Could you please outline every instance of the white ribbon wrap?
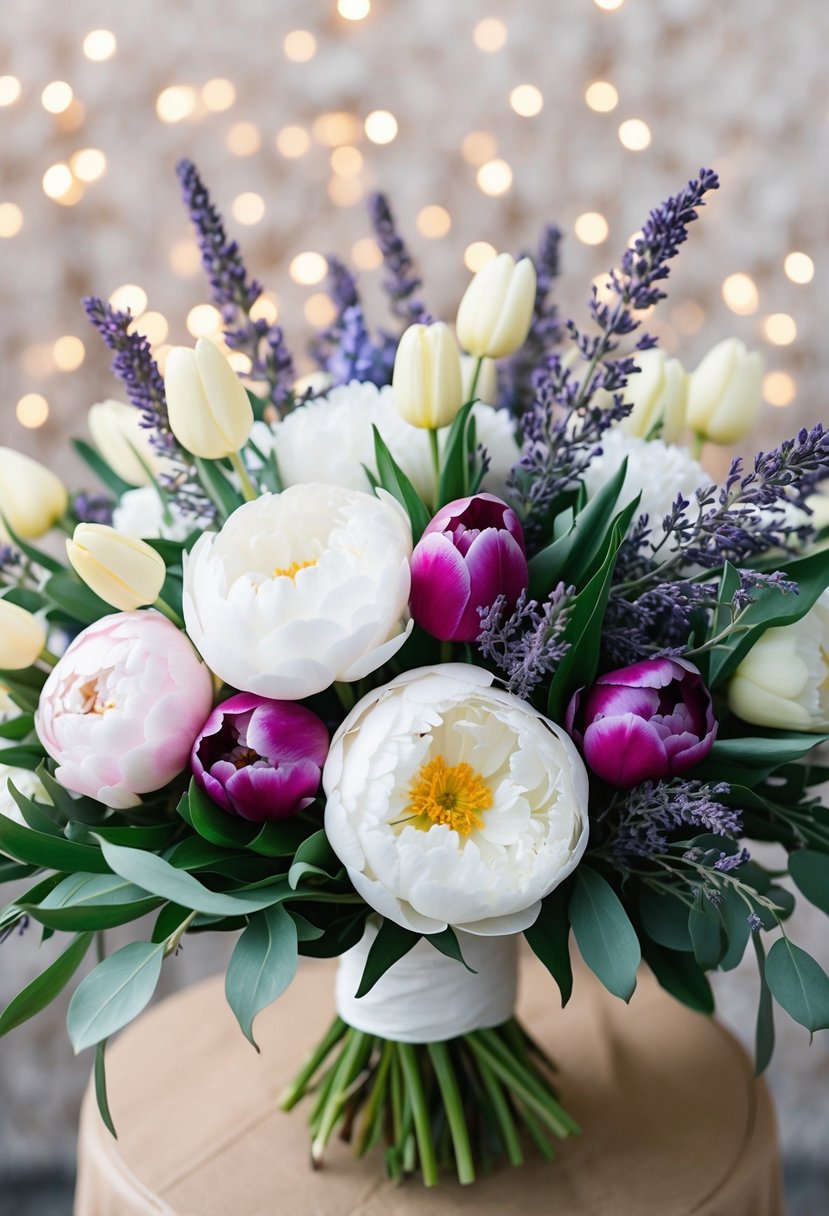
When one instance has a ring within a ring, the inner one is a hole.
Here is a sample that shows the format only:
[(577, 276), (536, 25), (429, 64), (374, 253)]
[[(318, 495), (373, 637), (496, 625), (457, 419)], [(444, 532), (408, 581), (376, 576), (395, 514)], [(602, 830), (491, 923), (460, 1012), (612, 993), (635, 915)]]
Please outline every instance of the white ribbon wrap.
[(340, 957), (336, 980), (336, 1004), (339, 1017), (356, 1029), (391, 1040), (410, 1043), (442, 1042), (477, 1029), (496, 1027), (512, 1017), (517, 987), (517, 935), (481, 936), (456, 931), (463, 956), (475, 974), (422, 939), (389, 969), (363, 998), (355, 998), (368, 953), (377, 932), (376, 926), (369, 924), (361, 941)]

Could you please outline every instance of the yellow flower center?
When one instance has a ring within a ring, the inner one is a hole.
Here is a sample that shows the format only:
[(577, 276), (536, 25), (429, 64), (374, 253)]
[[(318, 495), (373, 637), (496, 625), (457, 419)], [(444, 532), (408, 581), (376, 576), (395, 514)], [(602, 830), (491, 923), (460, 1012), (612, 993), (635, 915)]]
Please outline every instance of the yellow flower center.
[(285, 568), (275, 568), (273, 577), (286, 577), (294, 580), (297, 574), (300, 570), (314, 566), (318, 564), (317, 558), (311, 560), (299, 562), (295, 561), (289, 566)]
[(80, 687), (79, 691), (82, 701), (81, 713), (86, 714), (102, 715), (108, 711), (117, 707), (115, 703), (111, 698), (104, 702), (100, 700), (98, 680), (93, 678)]
[(493, 802), (493, 795), (483, 778), (466, 762), (449, 767), (442, 756), (438, 755), (421, 767), (410, 788), (410, 801), (404, 813), (407, 818), (413, 818), (416, 827), (426, 831), (434, 824), (445, 824), (463, 836), (469, 835), (473, 829), (482, 829), (484, 821), (479, 812), (489, 809)]

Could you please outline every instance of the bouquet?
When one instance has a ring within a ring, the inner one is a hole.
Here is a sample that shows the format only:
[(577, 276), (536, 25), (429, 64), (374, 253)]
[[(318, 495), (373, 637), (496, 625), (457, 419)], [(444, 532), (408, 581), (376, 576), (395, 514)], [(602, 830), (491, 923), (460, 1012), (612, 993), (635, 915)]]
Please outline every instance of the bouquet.
[[(1, 1033), (34, 1015), (74, 978), (96, 939), (100, 958), (73, 991), (67, 1027), (76, 1052), (94, 1046), (96, 1094), (107, 1126), (105, 1042), (147, 1006), (164, 965), (190, 933), (238, 933), (226, 978), (227, 1002), (253, 1045), (255, 1016), (290, 985), (300, 956), (339, 958), (335, 1022), (280, 1100), (287, 1110), (308, 1095), (313, 1163), (337, 1130), (362, 1154), (381, 1144), (393, 1178), (418, 1170), (428, 1186), (448, 1164), (466, 1184), (498, 1153), (517, 1165), (530, 1141), (544, 1154), (578, 1129), (555, 1088), (550, 1063), (514, 1015), (517, 942), (524, 936), (567, 1002), (572, 986), (569, 940), (609, 991), (629, 1001), (643, 960), (668, 992), (698, 1011), (714, 1010), (707, 971), (734, 969), (751, 941), (761, 975), (756, 1064), (764, 1069), (773, 1048), (773, 1000), (811, 1032), (829, 1026), (829, 977), (787, 934), (792, 888), (829, 914), (829, 814), (813, 791), (829, 774), (812, 756), (829, 734), (829, 564), (821, 483), (829, 474), (829, 434), (820, 424), (712, 483), (698, 459), (703, 442), (732, 444), (749, 434), (760, 405), (761, 360), (733, 338), (717, 345), (690, 376), (639, 329), (717, 176), (706, 170), (651, 214), (602, 287), (593, 287), (585, 326), (561, 319), (552, 298), (561, 234), (548, 227), (536, 256), (497, 255), (471, 278), (452, 329), (429, 315), (413, 263), (383, 195), (370, 202), (395, 327), (372, 333), (351, 270), (329, 258), (334, 321), (312, 343), (318, 372), (298, 380), (282, 329), (269, 315), (193, 164), (178, 171), (224, 333), (169, 352), (163, 375), (133, 318), (96, 298), (85, 301), (129, 401), (95, 404), (88, 419), (94, 444), (76, 444), (103, 489), (71, 498), (55, 475), (22, 455), (0, 449), (0, 680), (4, 689), (0, 877), (22, 891), (0, 912), (0, 931), (68, 935), (66, 948), (0, 1015)], [(68, 532), (65, 562), (34, 542), (52, 527)], [(751, 855), (752, 841), (775, 842), (786, 861), (770, 869)], [(105, 930), (135, 922), (137, 939), (107, 954)]]

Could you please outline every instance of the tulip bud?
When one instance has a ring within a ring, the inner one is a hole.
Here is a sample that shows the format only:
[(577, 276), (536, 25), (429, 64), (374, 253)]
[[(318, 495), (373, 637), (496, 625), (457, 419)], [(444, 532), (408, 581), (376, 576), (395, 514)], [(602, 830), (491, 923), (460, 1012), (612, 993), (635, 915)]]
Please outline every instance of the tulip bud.
[(758, 352), (749, 352), (743, 342), (732, 338), (720, 342), (707, 353), (689, 379), (687, 406), (687, 424), (694, 433), (709, 441), (721, 444), (730, 444), (740, 440), (751, 432), (760, 411), (763, 362)]
[(99, 452), (109, 466), (122, 480), (135, 487), (147, 486), (151, 481), (151, 474), (156, 477), (160, 470), (160, 461), (150, 442), (148, 429), (141, 426), (141, 414), (136, 408), (116, 400), (110, 399), (93, 405), (88, 412), (88, 426), (94, 442)]
[[(471, 355), (461, 354), (462, 395), (464, 402), (475, 399), (492, 406), (497, 406), (498, 394), (497, 368), (494, 360), (486, 358), (480, 360)], [(480, 370), (475, 381), (476, 372), (480, 365)], [(475, 382), (473, 395), (473, 381)]]
[(169, 353), (165, 367), (165, 388), (170, 427), (179, 443), (193, 455), (207, 459), (220, 459), (238, 451), (247, 442), (254, 420), (251, 404), (242, 383), (224, 355), (208, 340), (199, 338), (194, 349), (176, 347)]
[[(17, 534), (25, 539), (34, 539), (45, 534), (66, 511), (68, 499), (66, 490), (59, 478), (43, 465), (27, 456), (10, 448), (0, 447), (0, 514)], [(7, 536), (0, 517), (0, 536)]]
[(684, 430), (688, 377), (679, 360), (669, 357), (657, 347), (635, 353), (634, 359), (640, 370), (629, 378), (625, 391), (625, 399), (633, 404), (632, 412), (620, 422), (620, 426), (624, 433), (637, 438), (648, 438), (661, 423), (659, 437), (666, 443), (678, 443)]
[(497, 359), (513, 353), (524, 344), (531, 323), (535, 301), (537, 279), (534, 265), (529, 258), (523, 258), (516, 264), (510, 254), (501, 254), (487, 263), (477, 272), (468, 286), (459, 306), (456, 325), (459, 342), (466, 351), (478, 357), (486, 356)]
[(71, 564), (79, 576), (96, 595), (115, 608), (125, 612), (155, 603), (158, 599), (166, 576), (165, 564), (159, 554), (142, 540), (122, 534), (107, 525), (82, 523), (77, 526), (72, 539), (67, 541), (67, 554)]
[(829, 729), (829, 592), (825, 592), (804, 618), (788, 625), (770, 629), (763, 633), (736, 669), (728, 687), (728, 705), (744, 722), (776, 729), (823, 733)]
[(456, 343), (448, 326), (441, 321), (428, 325), (414, 324), (403, 333), (396, 352), (392, 384), (395, 406), (404, 419), (412, 425), (433, 430), (451, 424), (463, 404), (460, 358)]
[(35, 662), (46, 644), (46, 627), (41, 620), (29, 612), (8, 600), (0, 598), (0, 668), (11, 670), (27, 668)]

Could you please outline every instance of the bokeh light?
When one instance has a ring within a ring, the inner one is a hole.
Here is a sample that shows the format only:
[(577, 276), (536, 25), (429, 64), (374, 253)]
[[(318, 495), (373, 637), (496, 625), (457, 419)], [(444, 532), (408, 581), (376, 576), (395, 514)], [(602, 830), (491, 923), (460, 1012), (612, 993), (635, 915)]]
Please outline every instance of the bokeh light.
[(69, 372), (74, 371), (82, 365), (85, 355), (85, 349), (83, 341), (75, 335), (64, 335), (56, 340), (52, 349), (52, 355), (55, 367), (60, 371)]
[(318, 292), (310, 296), (305, 303), (303, 311), (307, 322), (318, 329), (330, 325), (336, 315), (336, 308), (329, 296), (323, 292)]
[(447, 235), (451, 228), (452, 221), (448, 211), (440, 205), (432, 204), (421, 209), (416, 218), (416, 225), (421, 234), (429, 238), (438, 239)]
[(484, 130), (474, 130), (466, 135), (462, 141), (461, 150), (463, 158), (472, 165), (479, 166), (488, 161), (495, 159), (497, 152), (497, 138), (492, 132)]
[(331, 168), (336, 173), (343, 176), (354, 176), (360, 173), (363, 166), (363, 154), (354, 146), (344, 145), (333, 150), (330, 159)]
[(622, 122), (618, 129), (618, 136), (620, 141), (625, 148), (632, 151), (641, 151), (647, 148), (651, 142), (651, 131), (646, 122), (636, 117)]
[(311, 32), (303, 29), (297, 29), (288, 33), (283, 40), (283, 52), (289, 60), (298, 63), (305, 63), (314, 57), (317, 47), (316, 39)]
[(16, 404), (16, 415), (19, 423), (28, 429), (37, 429), (47, 421), (49, 414), (49, 406), (47, 400), (41, 395), (37, 393), (26, 393)]
[(270, 292), (261, 294), (251, 307), (250, 312), (251, 319), (256, 320), (262, 320), (271, 325), (277, 320), (278, 314), (278, 302), (276, 297)]
[(162, 122), (169, 124), (177, 123), (189, 117), (193, 113), (196, 103), (195, 91), (190, 86), (172, 85), (163, 89), (159, 94), (156, 100), (156, 114)]
[(464, 263), (468, 270), (474, 273), (481, 269), (485, 264), (497, 256), (496, 248), (488, 242), (479, 239), (469, 244), (464, 253)]
[(794, 318), (786, 313), (774, 313), (765, 318), (762, 325), (762, 332), (767, 341), (775, 345), (784, 346), (793, 343), (797, 336), (797, 326)]
[(574, 231), (578, 240), (587, 245), (597, 245), (602, 243), (607, 239), (609, 231), (607, 220), (600, 212), (586, 212), (577, 217), (574, 226)]
[(68, 109), (72, 102), (74, 94), (70, 85), (64, 81), (53, 81), (44, 88), (41, 94), (41, 102), (44, 109), (48, 112), (57, 115)]
[(169, 254), (169, 262), (174, 272), (181, 277), (189, 277), (197, 272), (201, 264), (201, 255), (198, 246), (192, 238), (185, 238), (176, 242), (171, 248)]
[(112, 31), (105, 29), (96, 29), (91, 31), (85, 36), (82, 46), (83, 53), (88, 60), (95, 62), (104, 62), (113, 56), (117, 48), (116, 38)]
[(729, 309), (738, 315), (750, 315), (756, 312), (759, 305), (759, 295), (757, 287), (754, 281), (748, 274), (741, 272), (736, 272), (726, 277), (722, 285), (722, 298)]
[(20, 81), (14, 75), (4, 75), (0, 77), (0, 108), (14, 104), (19, 99), (21, 92), (21, 88)]
[(325, 276), (327, 272), (327, 261), (320, 253), (313, 251), (305, 251), (296, 255), (291, 261), (289, 268), (290, 277), (297, 283), (301, 285), (314, 285), (320, 282)]
[(784, 263), (784, 270), (787, 277), (794, 283), (801, 285), (808, 284), (814, 276), (815, 269), (813, 260), (808, 254), (798, 251), (792, 251), (786, 257)]
[(23, 213), (20, 207), (12, 202), (2, 202), (0, 206), (0, 238), (4, 239), (14, 237), (21, 230), (23, 223)]
[(383, 259), (381, 251), (376, 241), (370, 236), (357, 241), (351, 248), (351, 256), (355, 266), (362, 270), (371, 270), (381, 265)]
[(44, 192), (49, 198), (58, 199), (70, 191), (74, 180), (70, 167), (62, 161), (49, 167), (43, 175), (42, 184)]
[(314, 139), (319, 143), (328, 147), (335, 147), (346, 144), (353, 144), (359, 138), (360, 126), (357, 119), (351, 114), (345, 111), (331, 111), (319, 115), (312, 124), (312, 131)]
[(543, 96), (539, 88), (531, 84), (522, 84), (514, 88), (510, 94), (510, 104), (515, 113), (523, 117), (533, 117), (539, 114), (543, 107)]
[(618, 104), (619, 98), (618, 92), (614, 85), (606, 81), (595, 81), (588, 86), (585, 92), (585, 101), (589, 108), (599, 113), (607, 113), (615, 109)]
[(145, 337), (152, 347), (156, 347), (163, 343), (169, 334), (169, 324), (165, 316), (157, 311), (148, 311), (133, 321), (129, 328), (130, 332), (136, 332), (141, 334)]
[(797, 393), (796, 381), (788, 372), (780, 370), (773, 370), (766, 373), (763, 379), (762, 386), (763, 395), (766, 401), (773, 406), (781, 408), (788, 406), (794, 401)]
[(196, 338), (203, 337), (207, 338), (219, 332), (222, 327), (221, 313), (211, 304), (199, 304), (189, 310), (186, 320), (186, 326), (189, 333)]
[(201, 98), (204, 105), (210, 112), (224, 112), (232, 107), (236, 99), (236, 88), (232, 81), (224, 78), (213, 78), (204, 85), (201, 92)]
[(497, 196), (502, 194), (509, 190), (512, 184), (513, 176), (511, 167), (505, 160), (496, 158), (481, 165), (477, 173), (477, 183), (482, 192), (488, 195)]
[(146, 291), (137, 284), (125, 284), (115, 289), (109, 297), (109, 304), (118, 311), (130, 311), (134, 317), (146, 311), (148, 300)]
[(621, 8), (625, 0), (594, 0), (594, 2), (598, 8), (604, 11), (615, 11)]
[(349, 21), (359, 21), (364, 19), (369, 15), (371, 6), (370, 0), (338, 0), (337, 9), (340, 16)]
[(255, 155), (261, 147), (262, 139), (259, 127), (251, 121), (239, 121), (229, 128), (226, 138), (226, 146), (231, 153), (237, 156), (244, 157)]
[(85, 183), (90, 183), (96, 181), (106, 172), (107, 162), (104, 152), (95, 148), (84, 148), (73, 154), (70, 160), (70, 166), (76, 178)]
[(503, 47), (507, 38), (507, 28), (499, 18), (487, 17), (478, 22), (473, 31), (473, 41), (478, 49), (487, 53), (494, 53)]
[(398, 122), (392, 113), (386, 110), (374, 110), (366, 118), (364, 124), (365, 134), (370, 141), (379, 145), (384, 145), (393, 141), (398, 133)]
[(355, 176), (334, 175), (327, 184), (327, 191), (330, 199), (337, 206), (344, 207), (353, 206), (363, 198), (364, 190), (361, 180)]
[(234, 217), (238, 222), (244, 225), (254, 225), (260, 222), (265, 213), (265, 202), (261, 195), (255, 192), (245, 192), (236, 196), (231, 205), (231, 210)]
[(305, 128), (297, 125), (288, 125), (280, 130), (276, 137), (276, 147), (283, 156), (290, 158), (302, 157), (308, 150), (310, 146), (310, 137)]

